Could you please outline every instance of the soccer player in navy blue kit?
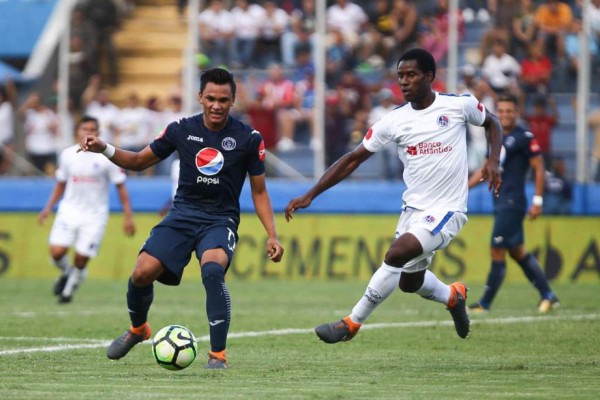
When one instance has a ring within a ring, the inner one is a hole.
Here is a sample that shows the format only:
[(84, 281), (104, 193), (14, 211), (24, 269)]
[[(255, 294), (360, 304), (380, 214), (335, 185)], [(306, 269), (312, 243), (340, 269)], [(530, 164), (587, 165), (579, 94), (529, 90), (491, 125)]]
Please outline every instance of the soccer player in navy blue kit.
[[(498, 99), (496, 111), (504, 132), (501, 162), (503, 184), (498, 196), (494, 198), (494, 225), (491, 240), (491, 265), (483, 295), (478, 302), (470, 305), (469, 309), (474, 312), (484, 312), (489, 310), (494, 299), (503, 282), (506, 272), (506, 251), (519, 264), (527, 278), (539, 292), (541, 299), (538, 306), (539, 312), (547, 312), (559, 306), (558, 299), (551, 289), (547, 279), (534, 255), (525, 251), (524, 242), (523, 221), (527, 212), (527, 201), (525, 191), (527, 172), (532, 169), (535, 182), (535, 192), (528, 214), (532, 221), (542, 214), (545, 173), (541, 150), (533, 134), (517, 124), (518, 113), (516, 99), (511, 96), (503, 96)], [(469, 188), (477, 185), (481, 180), (481, 172), (476, 172), (469, 178)]]
[(118, 166), (129, 170), (140, 171), (162, 161), (175, 151), (179, 152), (180, 168), (178, 187), (172, 208), (167, 216), (153, 228), (147, 241), (143, 244), (128, 284), (127, 303), (132, 327), (114, 340), (107, 350), (109, 359), (122, 359), (136, 344), (151, 337), (151, 329), (147, 321), (148, 312), (153, 299), (153, 281), (169, 285), (179, 285), (184, 269), (194, 251), (200, 263), (202, 279), (206, 292), (206, 310), (209, 324), (211, 349), (207, 369), (222, 369), (228, 367), (225, 351), (230, 319), (230, 297), (224, 278), (233, 256), (238, 237), (237, 230), (240, 220), (239, 198), (246, 176), (249, 175), (252, 196), (257, 214), (267, 233), (266, 253), (273, 262), (280, 262), (284, 250), (277, 237), (272, 206), (266, 186), (264, 161), (265, 153), (264, 144), (259, 132), (228, 114), (235, 100), (236, 84), (232, 74), (221, 68), (206, 70), (201, 76), (199, 98), (204, 113), (170, 123), (150, 145), (137, 153), (118, 149), (96, 137), (88, 136), (80, 142), (81, 150), (102, 153)]

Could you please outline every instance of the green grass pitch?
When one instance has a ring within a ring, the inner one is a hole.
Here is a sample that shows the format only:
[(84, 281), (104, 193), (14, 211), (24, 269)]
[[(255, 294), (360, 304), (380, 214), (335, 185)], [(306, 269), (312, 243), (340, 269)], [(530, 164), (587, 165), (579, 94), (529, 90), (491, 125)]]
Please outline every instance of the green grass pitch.
[[(237, 280), (228, 282), (232, 298), (232, 322), (228, 344), (229, 370), (205, 371), (208, 326), (204, 309), (204, 290), (200, 281), (186, 279), (178, 289), (155, 284), (155, 300), (149, 315), (154, 332), (167, 324), (181, 324), (191, 329), (199, 339), (199, 358), (184, 371), (169, 372), (155, 364), (149, 343), (138, 345), (123, 360), (113, 361), (106, 358), (106, 345), (128, 327), (125, 297), (126, 281), (89, 280), (79, 289), (72, 304), (59, 305), (51, 294), (52, 281), (48, 280), (4, 280), (0, 281), (0, 399), (9, 399), (425, 399), (597, 399), (600, 393), (600, 292), (598, 283), (555, 283), (554, 288), (561, 300), (561, 307), (546, 316), (536, 312), (537, 292), (527, 284), (507, 284), (500, 292), (491, 313), (471, 316), (473, 322), (471, 335), (467, 340), (458, 339), (444, 306), (398, 291), (378, 308), (355, 339), (349, 342), (330, 345), (320, 342), (311, 330), (318, 324), (338, 319), (347, 314), (363, 292), (366, 282), (281, 281), (275, 280), (248, 282)], [(482, 285), (472, 285), (468, 302), (476, 300), (481, 293)]]

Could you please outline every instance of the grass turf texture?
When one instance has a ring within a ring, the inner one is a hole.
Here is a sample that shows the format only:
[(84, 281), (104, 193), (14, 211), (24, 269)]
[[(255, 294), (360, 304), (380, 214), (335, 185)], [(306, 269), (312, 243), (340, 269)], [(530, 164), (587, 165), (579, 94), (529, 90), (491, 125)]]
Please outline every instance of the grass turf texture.
[[(78, 291), (72, 304), (58, 306), (51, 294), (52, 282), (47, 280), (2, 280), (0, 286), (0, 391), (2, 399), (323, 399), (428, 399), (432, 398), (493, 399), (596, 399), (600, 390), (600, 317), (598, 284), (574, 283), (553, 285), (563, 304), (548, 316), (537, 314), (537, 292), (527, 284), (507, 284), (499, 294), (492, 312), (484, 316), (474, 315), (471, 337), (465, 341), (457, 337), (444, 306), (398, 291), (379, 307), (355, 339), (350, 342), (330, 345), (320, 342), (312, 331), (315, 325), (341, 318), (348, 313), (365, 288), (365, 282), (290, 282), (286, 281), (230, 282), (233, 318), (228, 345), (229, 370), (209, 371), (204, 369), (209, 349), (202, 286), (199, 281), (185, 281), (178, 289), (155, 284), (155, 301), (150, 313), (150, 321), (155, 332), (167, 324), (183, 324), (192, 330), (200, 342), (198, 359), (186, 370), (174, 372), (164, 370), (155, 363), (148, 344), (137, 345), (123, 360), (111, 361), (106, 358), (106, 345), (129, 325), (125, 301), (126, 282), (89, 281)], [(476, 301), (482, 290), (482, 286), (472, 286), (467, 303)]]

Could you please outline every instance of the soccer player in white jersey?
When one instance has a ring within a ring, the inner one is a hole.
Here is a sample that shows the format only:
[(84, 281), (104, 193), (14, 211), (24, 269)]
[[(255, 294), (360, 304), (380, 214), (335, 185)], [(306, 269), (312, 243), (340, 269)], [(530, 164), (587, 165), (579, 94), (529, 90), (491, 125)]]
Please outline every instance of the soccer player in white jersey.
[[(78, 153), (79, 145), (64, 149), (60, 155), (56, 177), (57, 181), (45, 206), (38, 216), (38, 221), (41, 225), (50, 215), (55, 204), (61, 199), (49, 238), (49, 251), (55, 265), (62, 271), (54, 286), (54, 293), (58, 298), (59, 303), (67, 303), (71, 302), (74, 291), (84, 280), (89, 259), (97, 256), (109, 215), (109, 188), (111, 183), (116, 184), (124, 215), (124, 231), (127, 236), (131, 236), (136, 232), (128, 193), (124, 183), (126, 179), (125, 173), (102, 155), (89, 152)], [(78, 125), (77, 130), (78, 139), (91, 135), (99, 136), (99, 123), (97, 119), (89, 116), (83, 116)], [(74, 265), (70, 266), (67, 253), (70, 247), (74, 248)]]
[(499, 162), (502, 139), (502, 129), (496, 116), (490, 113), (471, 95), (458, 96), (434, 92), (432, 86), (436, 71), (435, 61), (431, 54), (422, 49), (412, 49), (402, 54), (397, 65), (398, 81), (407, 104), (390, 112), (369, 129), (362, 143), (336, 161), (310, 190), (303, 195), (290, 201), (285, 210), (286, 220), (290, 220), (296, 210), (308, 207), (316, 197), (348, 176), (363, 162), (390, 143), (397, 143), (398, 154), (405, 166), (403, 177), (407, 188), (402, 196), (403, 205), (396, 231), (395, 240), (388, 249), (381, 267), (373, 275), (364, 294), (349, 314), (341, 320), (320, 325), (315, 328), (316, 335), (327, 344), (351, 340), (368, 317), (398, 286), (404, 292), (415, 293), (428, 300), (432, 300), (446, 305), (453, 319), (457, 334), (466, 339), (470, 330), (470, 322), (466, 309), (467, 287), (461, 281), (448, 285), (439, 280), (428, 268), (436, 251), (445, 248), (467, 221), (468, 172), (467, 167), (466, 127), (468, 123), (485, 127), (490, 155), (482, 169), (482, 180), (488, 180), (488, 188), (497, 194), (501, 185)]

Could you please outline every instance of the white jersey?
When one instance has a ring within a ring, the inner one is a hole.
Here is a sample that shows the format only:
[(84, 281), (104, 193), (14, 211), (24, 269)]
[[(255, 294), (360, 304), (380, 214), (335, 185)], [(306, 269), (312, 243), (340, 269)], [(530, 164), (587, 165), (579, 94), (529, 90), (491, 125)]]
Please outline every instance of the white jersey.
[(110, 184), (120, 184), (126, 181), (126, 175), (121, 169), (101, 154), (89, 152), (77, 152), (79, 146), (75, 145), (63, 150), (60, 155), (56, 177), (57, 181), (66, 183), (65, 193), (59, 205), (58, 214), (66, 214), (75, 218), (84, 218), (88, 220), (107, 221), (109, 211), (109, 194)]
[(466, 141), (467, 133), (466, 127), (468, 123), (479, 126), (483, 124), (486, 114), (484, 106), (473, 96), (436, 93), (435, 101), (426, 109), (416, 111), (409, 103), (392, 111), (372, 126), (363, 140), (364, 147), (371, 152), (381, 151), (387, 143), (395, 143), (398, 147), (398, 155), (405, 167), (403, 175), (407, 188), (403, 194), (403, 205), (422, 210), (439, 208), (462, 212), (467, 211), (468, 180), (467, 149)]

